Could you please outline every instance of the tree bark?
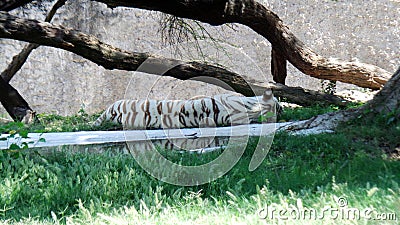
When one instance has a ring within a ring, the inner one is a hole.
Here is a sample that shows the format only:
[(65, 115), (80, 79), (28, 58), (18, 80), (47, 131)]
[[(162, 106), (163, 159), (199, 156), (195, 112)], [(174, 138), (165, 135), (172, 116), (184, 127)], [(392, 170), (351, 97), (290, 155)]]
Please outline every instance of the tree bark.
[(18, 92), (18, 91), (0, 77), (0, 101), (1, 103), (12, 118), (16, 121), (21, 121), (25, 123), (30, 123), (34, 121), (35, 119), (35, 112), (30, 108), (28, 104), (24, 99)]
[(329, 132), (333, 132), (340, 123), (346, 122), (351, 120), (357, 117), (362, 110), (363, 107), (356, 109), (351, 109), (343, 110), (335, 112), (328, 113), (316, 116), (310, 119), (301, 121), (290, 122), (278, 127), (278, 131), (285, 131), (297, 135), (305, 135), (323, 133)]
[(385, 114), (390, 113), (394, 113), (395, 117), (399, 120), (400, 120), (400, 66), (393, 76), (386, 84), (382, 90), (374, 96), (374, 98), (370, 101), (368, 105), (370, 109), (372, 109), (377, 113), (383, 113)]
[(33, 1), (34, 0), (4, 0), (0, 1), (0, 11), (10, 11), (17, 8), (22, 6)]
[[(130, 52), (119, 49), (100, 41), (96, 37), (79, 32), (78, 31), (47, 23), (42, 23), (35, 20), (28, 20), (19, 18), (0, 11), (0, 37), (21, 40), (63, 49), (77, 54), (107, 69), (118, 69), (130, 71), (138, 71), (158, 75), (170, 76), (181, 80), (196, 79), (205, 82), (211, 83), (225, 88), (229, 90), (233, 90), (246, 96), (252, 96), (262, 94), (268, 86), (257, 84), (258, 82), (243, 75), (237, 74), (216, 66), (194, 62), (185, 62), (173, 59), (164, 58), (146, 53)], [(302, 105), (311, 105), (317, 103), (325, 103), (345, 106), (348, 102), (336, 96), (323, 94), (313, 91), (304, 90), (300, 88), (292, 88), (285, 86), (271, 85), (272, 90), (276, 90), (275, 95), (279, 97), (284, 97), (290, 102)]]
[(271, 71), (273, 78), (273, 79), (276, 83), (285, 84), (285, 82), (287, 75), (287, 61), (285, 57), (276, 49), (273, 47), (272, 46), (271, 55)]
[(347, 62), (334, 59), (328, 59), (319, 55), (305, 45), (296, 37), (276, 14), (261, 4), (253, 0), (146, 0), (91, 0), (101, 2), (112, 8), (120, 6), (138, 8), (163, 12), (177, 16), (196, 20), (214, 25), (221, 25), (227, 23), (239, 23), (247, 26), (259, 34), (268, 39), (274, 48), (287, 58), (289, 62), (302, 72), (316, 78), (337, 81), (354, 84), (358, 86), (374, 89), (380, 89), (387, 81), (390, 77), (390, 73), (376, 66), (368, 64), (355, 62)]

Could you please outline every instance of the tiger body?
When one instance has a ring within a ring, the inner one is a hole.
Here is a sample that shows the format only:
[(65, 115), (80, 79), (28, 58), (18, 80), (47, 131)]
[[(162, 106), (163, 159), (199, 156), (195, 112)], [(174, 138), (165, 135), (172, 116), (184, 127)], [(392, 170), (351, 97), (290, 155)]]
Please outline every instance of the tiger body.
[(201, 127), (208, 127), (247, 124), (254, 122), (258, 122), (260, 115), (267, 115), (269, 112), (276, 113), (277, 100), (273, 97), (271, 90), (267, 90), (262, 96), (248, 97), (243, 97), (225, 94), (212, 97), (207, 97), (199, 99), (185, 100), (119, 100), (108, 107), (105, 111), (94, 123), (95, 126), (99, 126), (105, 121), (113, 121), (111, 122), (122, 124), (125, 129), (138, 129), (155, 128), (153, 129), (168, 128)]

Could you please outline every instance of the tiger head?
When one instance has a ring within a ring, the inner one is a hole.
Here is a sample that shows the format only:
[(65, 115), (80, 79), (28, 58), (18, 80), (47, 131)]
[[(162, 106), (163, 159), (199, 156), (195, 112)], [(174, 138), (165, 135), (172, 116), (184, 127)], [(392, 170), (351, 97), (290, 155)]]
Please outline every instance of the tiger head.
[(279, 116), (282, 112), (282, 107), (277, 99), (274, 97), (271, 89), (267, 89), (263, 94), (262, 96), (258, 96), (257, 98), (258, 102), (254, 105), (251, 111), (255, 113), (258, 120), (257, 122), (275, 122), (278, 115)]

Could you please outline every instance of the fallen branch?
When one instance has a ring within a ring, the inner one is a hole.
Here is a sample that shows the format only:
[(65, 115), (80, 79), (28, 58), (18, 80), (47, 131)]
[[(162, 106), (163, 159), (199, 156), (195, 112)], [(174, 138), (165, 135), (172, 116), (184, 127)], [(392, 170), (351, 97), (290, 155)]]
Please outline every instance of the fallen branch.
[(394, 115), (394, 119), (400, 120), (400, 97), (399, 99), (400, 93), (400, 66), (390, 80), (386, 84), (382, 90), (375, 95), (373, 99), (369, 102), (368, 107), (378, 113), (382, 114), (393, 113)]
[(319, 115), (307, 120), (291, 122), (283, 124), (279, 127), (278, 131), (285, 131), (295, 135), (305, 135), (323, 133), (329, 132), (333, 132), (339, 124), (339, 123), (346, 122), (355, 118), (358, 114), (363, 108), (362, 106), (361, 108), (344, 110)]

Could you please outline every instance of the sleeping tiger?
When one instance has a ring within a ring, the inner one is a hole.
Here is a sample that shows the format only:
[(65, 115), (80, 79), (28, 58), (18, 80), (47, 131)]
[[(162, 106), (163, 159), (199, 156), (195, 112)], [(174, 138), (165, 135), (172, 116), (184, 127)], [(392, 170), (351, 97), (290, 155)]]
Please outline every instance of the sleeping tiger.
[(105, 121), (110, 121), (124, 125), (124, 129), (138, 129), (155, 128), (153, 129), (168, 128), (201, 127), (209, 127), (233, 125), (248, 124), (254, 122), (259, 122), (260, 116), (267, 118), (267, 122), (272, 122), (276, 117), (276, 113), (280, 108), (278, 101), (273, 96), (272, 91), (269, 89), (264, 92), (262, 96), (248, 97), (244, 97), (225, 94), (212, 97), (207, 97), (199, 99), (183, 100), (120, 100), (110, 105), (100, 117), (94, 122), (93, 126), (99, 126)]

